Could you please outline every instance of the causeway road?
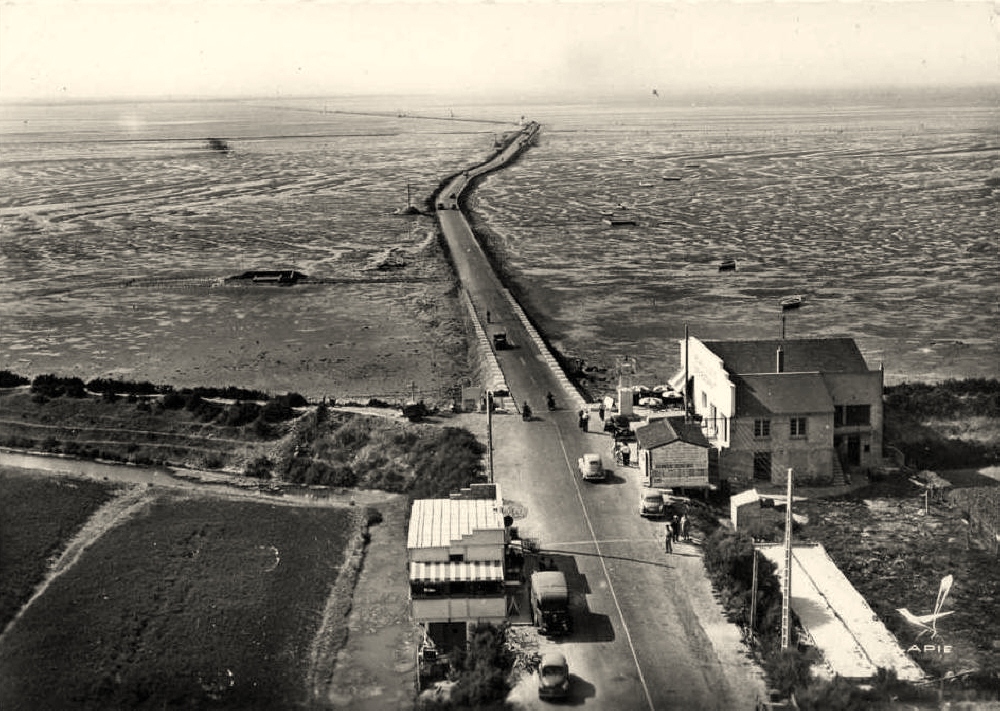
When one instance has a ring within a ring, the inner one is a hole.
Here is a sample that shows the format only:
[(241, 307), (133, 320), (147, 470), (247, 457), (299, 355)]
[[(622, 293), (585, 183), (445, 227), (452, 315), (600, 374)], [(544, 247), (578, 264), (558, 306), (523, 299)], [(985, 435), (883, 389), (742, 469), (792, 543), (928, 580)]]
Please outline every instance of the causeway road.
[[(571, 704), (600, 710), (685, 709), (750, 710), (766, 692), (762, 676), (744, 653), (737, 627), (727, 622), (703, 572), (699, 542), (675, 544), (673, 554), (664, 553), (664, 523), (638, 517), (640, 485), (637, 468), (617, 466), (611, 456), (612, 440), (601, 429), (596, 412), (591, 413), (589, 431), (579, 428), (577, 406), (579, 395), (566, 390), (523, 325), (460, 209), (460, 195), (477, 176), (499, 168), (530, 143), (540, 127), (529, 123), (518, 138), (491, 160), (451, 179), (436, 198), (437, 214), (460, 278), (485, 329), (487, 313), (505, 326), (513, 347), (495, 352), (515, 404), (493, 417), (494, 475), (521, 535), (537, 539), (548, 562), (567, 573), (575, 630), (567, 639), (540, 639), (540, 649), (557, 648), (566, 655), (572, 676)], [(583, 483), (575, 462), (585, 451), (601, 453), (610, 475), (605, 483)], [(533, 677), (525, 677), (508, 699), (516, 709), (543, 709)], [(546, 391), (554, 393), (560, 408), (550, 413), (543, 405)], [(527, 400), (535, 415), (526, 423), (518, 414)]]

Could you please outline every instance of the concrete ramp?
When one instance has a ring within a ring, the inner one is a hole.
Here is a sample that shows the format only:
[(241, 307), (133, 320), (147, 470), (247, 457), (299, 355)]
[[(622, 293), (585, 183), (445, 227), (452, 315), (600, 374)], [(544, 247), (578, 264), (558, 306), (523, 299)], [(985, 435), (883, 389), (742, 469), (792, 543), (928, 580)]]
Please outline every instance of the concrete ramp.
[[(915, 681), (923, 678), (923, 671), (907, 656), (894, 637), (877, 617), (864, 599), (831, 560), (822, 545), (793, 546), (791, 608), (833, 672), (846, 678), (863, 679), (873, 677), (879, 667), (895, 670), (900, 680)], [(759, 545), (760, 552), (778, 566), (778, 577), (784, 594), (784, 574), (785, 550), (782, 544)]]

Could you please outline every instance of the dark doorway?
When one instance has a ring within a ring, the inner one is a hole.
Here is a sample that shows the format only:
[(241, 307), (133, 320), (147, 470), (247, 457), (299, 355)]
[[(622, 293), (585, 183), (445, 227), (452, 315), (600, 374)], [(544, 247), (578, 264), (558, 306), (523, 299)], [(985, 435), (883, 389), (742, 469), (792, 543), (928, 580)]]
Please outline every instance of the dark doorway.
[(847, 445), (847, 462), (848, 466), (856, 467), (861, 465), (861, 444), (859, 435), (848, 435), (846, 439)]
[(753, 469), (753, 476), (754, 480), (767, 481), (771, 481), (771, 452), (754, 452)]

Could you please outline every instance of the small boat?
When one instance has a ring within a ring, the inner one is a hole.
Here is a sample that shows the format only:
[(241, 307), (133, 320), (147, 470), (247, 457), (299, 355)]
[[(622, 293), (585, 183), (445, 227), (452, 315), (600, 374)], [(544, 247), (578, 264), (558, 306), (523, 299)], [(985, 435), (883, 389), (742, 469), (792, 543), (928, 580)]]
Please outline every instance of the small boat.
[(803, 297), (800, 295), (791, 295), (781, 299), (779, 303), (782, 309), (782, 311), (799, 308), (803, 302)]
[(653, 187), (655, 184), (651, 182), (639, 182), (638, 185), (640, 187)]
[(661, 178), (665, 181), (680, 181), (684, 178), (682, 175), (673, 173), (664, 173)]
[(636, 225), (637, 223), (634, 217), (631, 214), (627, 213), (615, 213), (611, 215), (604, 216), (601, 221), (611, 226), (617, 226)]
[(733, 259), (724, 259), (719, 263), (718, 268), (719, 272), (731, 271), (735, 271), (737, 267), (736, 261)]

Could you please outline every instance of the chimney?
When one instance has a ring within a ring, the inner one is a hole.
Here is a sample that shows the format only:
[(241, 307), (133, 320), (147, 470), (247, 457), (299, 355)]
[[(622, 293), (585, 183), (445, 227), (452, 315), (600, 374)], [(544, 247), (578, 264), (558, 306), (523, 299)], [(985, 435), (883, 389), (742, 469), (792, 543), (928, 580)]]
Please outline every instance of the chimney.
[(779, 345), (777, 349), (776, 356), (776, 372), (780, 373), (784, 372), (784, 352), (783, 347)]

